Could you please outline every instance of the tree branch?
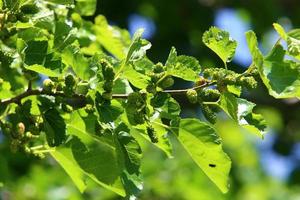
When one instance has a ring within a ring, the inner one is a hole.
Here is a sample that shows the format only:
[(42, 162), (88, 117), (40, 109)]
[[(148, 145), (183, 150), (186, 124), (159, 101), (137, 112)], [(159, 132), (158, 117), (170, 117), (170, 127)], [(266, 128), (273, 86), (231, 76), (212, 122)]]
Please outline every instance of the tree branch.
[[(20, 104), (22, 99), (31, 96), (46, 95), (56, 97), (56, 96), (60, 96), (66, 98), (76, 99), (84, 101), (87, 99), (84, 95), (74, 94), (72, 96), (68, 96), (62, 92), (49, 92), (42, 89), (27, 89), (27, 90), (20, 94), (14, 97), (7, 99), (1, 100), (1, 105), (8, 105), (12, 103)], [(199, 86), (184, 89), (174, 90), (165, 90), (161, 92), (167, 93), (171, 95), (185, 95), (188, 90), (191, 89), (198, 90), (202, 88), (211, 86), (212, 85), (216, 84), (216, 82), (207, 82)], [(129, 94), (112, 94), (112, 98), (117, 99), (125, 99), (127, 98)]]

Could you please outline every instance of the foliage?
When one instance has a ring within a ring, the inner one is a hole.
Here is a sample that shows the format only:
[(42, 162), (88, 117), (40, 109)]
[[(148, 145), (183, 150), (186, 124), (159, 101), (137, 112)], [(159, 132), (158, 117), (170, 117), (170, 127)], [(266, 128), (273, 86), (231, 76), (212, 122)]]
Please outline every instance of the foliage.
[[(220, 120), (216, 114), (223, 112), (244, 130), (263, 137), (266, 127), (263, 117), (253, 111), (255, 104), (241, 97), (241, 91), (256, 88), (260, 78), (269, 91), (269, 94), (276, 98), (300, 97), (299, 28), (286, 33), (279, 24), (273, 24), (282, 39), (288, 43), (286, 51), (279, 41), (267, 56), (262, 55), (258, 47), (256, 36), (252, 31), (246, 33), (247, 42), (254, 61), (245, 72), (239, 73), (228, 69), (238, 43), (225, 31), (214, 26), (203, 34), (203, 42), (220, 57), (224, 64), (225, 69), (216, 67), (210, 68), (201, 66), (196, 58), (177, 54), (176, 49), (172, 48), (165, 63), (154, 63), (146, 57), (146, 51), (151, 47), (150, 43), (142, 38), (142, 30), (137, 31), (132, 39), (127, 31), (110, 25), (104, 16), (97, 16), (93, 24), (81, 17), (94, 15), (96, 1), (63, 1), (55, 0), (41, 1), (3, 0), (0, 4), (2, 10), (0, 16), (0, 53), (1, 59), (0, 78), (0, 119), (1, 131), (10, 142), (11, 151), (22, 151), (31, 156), (43, 157), (48, 153), (57, 161), (71, 178), (81, 193), (93, 182), (121, 196), (131, 197), (137, 195), (143, 187), (142, 174), (140, 168), (144, 141), (150, 142), (168, 157), (173, 157), (172, 147), (170, 138), (175, 137), (197, 165), (222, 192), (227, 192), (231, 161), (222, 148), (222, 141), (213, 124)], [(207, 121), (192, 118), (182, 118), (180, 114), (181, 106), (175, 99), (176, 94), (184, 96), (192, 103), (200, 106)], [(171, 88), (175, 77), (194, 84), (191, 88), (176, 90)], [(284, 55), (288, 55), (295, 59), (287, 60)]]

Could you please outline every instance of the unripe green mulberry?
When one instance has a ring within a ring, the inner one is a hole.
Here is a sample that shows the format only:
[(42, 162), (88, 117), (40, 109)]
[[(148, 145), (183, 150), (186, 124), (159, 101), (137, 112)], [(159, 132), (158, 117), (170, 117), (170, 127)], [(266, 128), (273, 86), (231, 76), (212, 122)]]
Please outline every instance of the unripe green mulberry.
[(243, 84), (246, 88), (253, 89), (257, 87), (257, 81), (252, 77), (245, 77)]
[(105, 80), (113, 80), (115, 76), (115, 73), (113, 67), (109, 62), (104, 59), (101, 59), (100, 62), (102, 66), (102, 73)]
[(163, 64), (159, 62), (160, 63), (157, 63), (154, 67), (153, 72), (155, 73), (159, 73), (164, 72), (164, 68)]
[(216, 113), (212, 111), (210, 107), (209, 106), (205, 104), (201, 104), (202, 112), (205, 117), (207, 120), (208, 121), (213, 124), (215, 124), (217, 119)]
[(212, 76), (213, 72), (213, 68), (208, 68), (204, 70), (203, 73), (204, 78), (210, 78)]
[(37, 4), (27, 4), (23, 6), (20, 8), (20, 9), (22, 13), (27, 14), (35, 14), (39, 12), (39, 8), (35, 5)]
[(109, 81), (105, 81), (103, 87), (103, 89), (107, 92), (111, 92), (112, 91), (114, 82), (111, 80), (107, 80)]
[(164, 89), (171, 87), (174, 83), (174, 79), (171, 77), (167, 77), (159, 83), (159, 86)]
[(85, 109), (86, 112), (90, 114), (92, 114), (95, 110), (92, 104), (87, 104), (84, 109)]
[(158, 138), (155, 131), (153, 127), (149, 126), (147, 128), (147, 133), (152, 143), (157, 143), (158, 142)]
[(187, 90), (186, 94), (189, 101), (189, 102), (194, 104), (197, 103), (198, 99), (198, 95), (196, 90), (192, 89), (188, 89), (190, 90)]
[(154, 84), (150, 84), (146, 87), (146, 91), (149, 93), (156, 94), (156, 86)]
[(218, 100), (220, 96), (220, 92), (216, 89), (207, 89), (199, 91), (198, 95), (200, 96), (203, 101), (213, 102), (218, 101)]
[(72, 74), (68, 74), (65, 78), (65, 83), (66, 87), (71, 88), (72, 88), (76, 85), (76, 81), (74, 76)]
[(202, 77), (199, 77), (195, 82), (194, 87), (195, 85), (195, 87), (204, 85), (206, 83), (206, 79)]
[(43, 89), (48, 92), (51, 92), (54, 87), (54, 85), (55, 85), (53, 81), (49, 79), (45, 79), (43, 82)]
[(81, 82), (76, 85), (76, 90), (75, 88), (76, 93), (82, 95), (86, 95), (88, 92), (89, 88), (89, 84), (85, 82)]

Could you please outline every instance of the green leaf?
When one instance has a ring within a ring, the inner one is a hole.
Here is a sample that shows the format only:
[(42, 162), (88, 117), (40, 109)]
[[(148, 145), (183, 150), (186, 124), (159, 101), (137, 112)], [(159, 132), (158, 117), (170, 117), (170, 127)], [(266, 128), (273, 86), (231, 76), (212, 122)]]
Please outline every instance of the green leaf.
[(244, 99), (238, 98), (233, 95), (234, 94), (227, 93), (223, 93), (218, 104), (220, 108), (224, 110), (224, 112), (242, 127), (246, 129), (251, 133), (253, 133), (263, 138), (265, 131), (266, 127), (266, 123), (262, 116), (258, 114), (253, 113), (253, 109), (255, 106), (255, 104)]
[(28, 66), (23, 66), (28, 70), (33, 71), (47, 76), (52, 77), (56, 77), (60, 76), (60, 72), (49, 69), (44, 67), (44, 66), (36, 64)]
[(109, 25), (105, 17), (101, 15), (95, 18), (95, 24), (93, 28), (95, 32), (96, 38), (99, 43), (109, 52), (114, 55), (114, 56), (120, 60), (126, 58), (127, 53), (129, 45), (130, 45), (130, 36), (128, 32)]
[(88, 59), (84, 57), (84, 56), (81, 52), (79, 47), (75, 45), (71, 45), (64, 49), (62, 56), (62, 60), (68, 67), (72, 67), (77, 76), (83, 80), (89, 80), (89, 79), (91, 75), (91, 68), (90, 70)]
[(65, 22), (58, 21), (55, 25), (54, 42), (54, 47), (58, 50), (62, 50), (67, 46), (75, 41), (76, 37), (76, 29), (74, 29)]
[(0, 99), (4, 99), (8, 98), (13, 97), (13, 95), (11, 91), (11, 86), (9, 82), (1, 80), (3, 81), (0, 85)]
[(47, 140), (48, 143), (51, 147), (60, 145), (61, 144), (65, 141), (66, 137), (66, 125), (64, 120), (56, 109), (52, 108), (43, 113), (44, 125), (44, 130), (46, 134)]
[(118, 118), (123, 112), (123, 108), (121, 104), (116, 100), (112, 100), (110, 105), (106, 105), (98, 104), (97, 101), (95, 102), (97, 103), (96, 106), (99, 116), (100, 121), (107, 123), (112, 122)]
[[(116, 146), (112, 145), (114, 141), (107, 142), (95, 136), (93, 125), (93, 121), (95, 124), (95, 117), (87, 116), (83, 116), (78, 112), (73, 112), (67, 124), (67, 132), (71, 139), (68, 142), (64, 147), (56, 148), (56, 152), (58, 151), (61, 157), (63, 157), (63, 162), (57, 159), (57, 160), (63, 167), (71, 177), (81, 191), (85, 189), (88, 179), (92, 180), (103, 187), (116, 193), (122, 196), (125, 196), (125, 192), (120, 177), (122, 170), (122, 164), (119, 163)], [(57, 157), (57, 153), (54, 153), (54, 157)], [(74, 171), (78, 171), (75, 174)]]
[(202, 39), (205, 45), (208, 47), (218, 55), (222, 60), (223, 61), (225, 66), (227, 66), (227, 62), (230, 62), (234, 56), (237, 45), (237, 42), (230, 37), (228, 32), (220, 29), (216, 27), (211, 27), (209, 30), (204, 33)]
[(27, 44), (27, 46), (25, 50), (25, 63), (28, 65), (32, 65), (36, 64), (43, 65), (45, 61), (47, 53), (48, 46), (48, 42), (46, 41), (28, 41)]
[(57, 161), (71, 178), (74, 183), (77, 187), (81, 193), (83, 193), (87, 186), (85, 180), (85, 175), (84, 173), (76, 162), (73, 157), (69, 148), (62, 147), (58, 147), (55, 151), (50, 151), (51, 156)]
[(177, 54), (176, 50), (173, 46), (170, 52), (169, 56), (166, 62), (167, 72), (170, 75), (189, 81), (195, 81), (198, 79), (201, 68), (199, 62), (194, 57), (188, 56), (177, 56)]
[(292, 30), (287, 33), (285, 32), (284, 28), (280, 25), (276, 23), (273, 24), (274, 28), (280, 36), (281, 38), (287, 42), (287, 48), (288, 54), (300, 60), (300, 29), (296, 29)]
[(140, 89), (143, 89), (147, 87), (150, 81), (150, 77), (147, 76), (143, 74), (138, 72), (130, 65), (129, 65), (124, 68), (124, 70), (123, 77), (127, 79), (132, 85)]
[(300, 67), (300, 63), (295, 62), (290, 60), (283, 60), (286, 52), (280, 44), (275, 45), (269, 55), (264, 58), (263, 57), (257, 46), (257, 40), (255, 34), (252, 32), (248, 32), (246, 35), (248, 43), (249, 48), (253, 58), (253, 62), (258, 69), (262, 80), (268, 89), (270, 95), (274, 96), (276, 98), (287, 98), (300, 97), (300, 73), (299, 69)]
[(273, 26), (274, 28), (280, 36), (282, 38), (285, 40), (287, 40), (287, 35), (284, 29), (281, 25), (277, 23), (273, 23)]
[(137, 126), (138, 127), (130, 127), (130, 133), (141, 143), (142, 140), (146, 140), (150, 143), (155, 146), (159, 149), (163, 151), (168, 157), (168, 158), (172, 158), (172, 149), (170, 141), (169, 142), (168, 132), (164, 127), (160, 126), (161, 122), (158, 118), (157, 120), (154, 121), (157, 123), (152, 123), (155, 133), (158, 138), (158, 142), (156, 143), (152, 143), (147, 133), (145, 124)]
[(229, 183), (228, 183), (230, 167), (231, 167), (231, 162), (229, 158), (226, 153), (222, 150), (221, 140), (214, 129), (206, 123), (202, 122), (197, 119), (182, 119), (180, 122), (178, 139), (183, 146), (192, 158), (196, 163), (204, 172), (216, 185), (223, 193), (226, 193), (228, 190)]
[(69, 6), (74, 4), (74, 0), (46, 0), (44, 1), (50, 2), (56, 4), (64, 5), (68, 5)]
[(79, 15), (86, 16), (90, 16), (94, 15), (97, 7), (97, 0), (76, 0), (76, 5), (77, 11), (81, 14)]
[(125, 63), (128, 63), (128, 61), (135, 61), (139, 60), (145, 56), (147, 50), (150, 49), (151, 45), (149, 42), (141, 38), (144, 30), (142, 29), (138, 29), (140, 30), (137, 30), (133, 37), (132, 41), (128, 50), (128, 52), (126, 58)]

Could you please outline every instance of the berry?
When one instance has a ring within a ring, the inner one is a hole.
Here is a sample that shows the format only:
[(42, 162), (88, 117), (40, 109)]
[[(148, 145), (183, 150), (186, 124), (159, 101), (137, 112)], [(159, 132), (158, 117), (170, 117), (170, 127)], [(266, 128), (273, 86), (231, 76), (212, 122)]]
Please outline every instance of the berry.
[(244, 83), (243, 84), (246, 88), (253, 89), (257, 87), (257, 81), (252, 77), (247, 77), (244, 79)]
[(92, 114), (95, 110), (92, 104), (87, 104), (84, 109), (85, 109), (86, 112), (90, 114)]
[(205, 117), (207, 120), (208, 121), (213, 124), (215, 124), (217, 119), (217, 116), (216, 115), (208, 105), (204, 104), (200, 104), (202, 109), (202, 112)]
[(164, 72), (164, 65), (163, 67), (162, 63), (158, 62), (160, 63), (157, 63), (154, 67), (153, 72), (155, 73), (159, 73)]
[(153, 127), (149, 126), (147, 128), (147, 133), (152, 143), (157, 143), (158, 141), (158, 139), (155, 131)]
[(23, 6), (20, 8), (20, 9), (22, 13), (27, 14), (35, 14), (39, 12), (39, 8), (34, 4), (27, 4)]
[(72, 74), (68, 74), (65, 78), (65, 83), (66, 87), (71, 88), (72, 88), (76, 85), (76, 81), (74, 76)]
[(114, 81), (108, 80), (110, 81), (105, 81), (103, 87), (104, 90), (108, 92), (111, 92), (113, 88), (114, 83), (112, 82)]
[(102, 72), (103, 76), (106, 81), (108, 80), (112, 80), (110, 81), (114, 80), (115, 74), (113, 67), (109, 62), (104, 59), (101, 59), (100, 62), (102, 66)]
[(53, 81), (49, 79), (45, 79), (43, 82), (43, 89), (48, 92), (51, 92), (54, 87), (54, 82)]
[(219, 101), (218, 100), (220, 96), (220, 92), (216, 89), (207, 89), (199, 91), (198, 95), (201, 97), (201, 100), (211, 102)]
[(201, 77), (200, 77), (195, 81), (194, 85), (195, 87), (200, 86), (205, 84), (206, 82), (205, 78)]
[(167, 88), (171, 87), (174, 83), (174, 79), (171, 77), (167, 77), (159, 83), (159, 86), (164, 89)]
[(89, 84), (85, 82), (80, 82), (82, 83), (77, 84), (76, 89), (75, 88), (76, 93), (82, 95), (86, 95), (88, 92), (89, 88)]
[(193, 89), (188, 89), (190, 90), (187, 90), (186, 94), (189, 101), (189, 102), (194, 104), (197, 103), (198, 97), (197, 91)]

